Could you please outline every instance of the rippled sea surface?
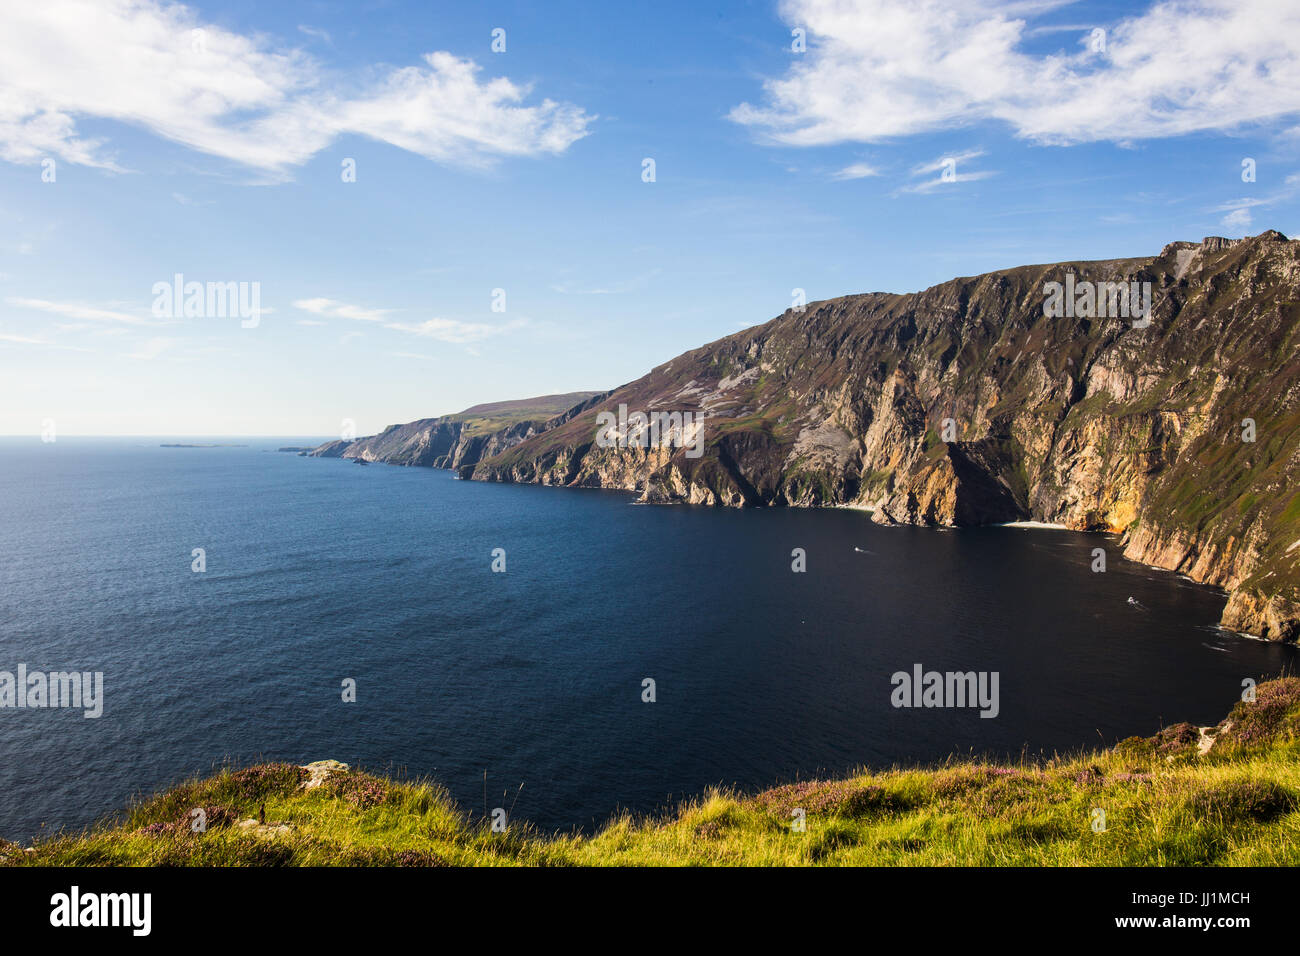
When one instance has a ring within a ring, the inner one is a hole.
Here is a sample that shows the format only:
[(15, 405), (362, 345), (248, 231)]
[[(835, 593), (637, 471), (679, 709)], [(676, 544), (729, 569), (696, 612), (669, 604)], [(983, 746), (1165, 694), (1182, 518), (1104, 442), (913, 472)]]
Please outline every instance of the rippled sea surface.
[[(590, 828), (618, 809), (654, 811), (717, 784), (753, 789), (801, 777), (941, 759), (953, 751), (1005, 756), (1094, 746), (1179, 721), (1216, 722), (1231, 708), (1243, 681), (1294, 669), (1295, 651), (1215, 630), (1225, 596), (1176, 576), (1123, 561), (1111, 537), (1007, 528), (954, 531), (880, 528), (861, 512), (632, 506), (627, 494), (456, 481), (449, 472), (304, 458), (274, 451), (285, 439), (189, 439), (246, 443), (246, 448), (161, 448), (161, 439), (62, 439), (0, 439), (0, 669), (103, 671), (105, 703), (99, 720), (65, 709), (0, 709), (0, 836), (18, 840), (58, 827), (82, 827), (130, 800), (230, 761), (336, 759), (377, 771), (437, 778), (468, 811), (503, 806), (546, 829)], [(919, 663), (926, 669), (998, 672), (1000, 713), (986, 720), (974, 709), (895, 709), (890, 675)], [(1106, 573), (1090, 571), (1096, 547), (1109, 551)], [(794, 548), (807, 552), (807, 573), (790, 570)], [(191, 571), (195, 547), (206, 550), (206, 572)], [(506, 549), (506, 573), (491, 571), (496, 548)], [(357, 681), (356, 703), (341, 700), (346, 678)], [(655, 680), (656, 702), (642, 702), (645, 678)]]

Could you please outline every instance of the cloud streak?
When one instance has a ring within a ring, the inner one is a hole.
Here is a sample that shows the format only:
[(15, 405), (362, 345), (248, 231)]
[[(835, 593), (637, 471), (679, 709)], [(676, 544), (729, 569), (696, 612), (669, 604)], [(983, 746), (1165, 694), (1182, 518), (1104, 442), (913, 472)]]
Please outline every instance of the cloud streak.
[(7, 304), (17, 307), (42, 311), (82, 321), (111, 322), (135, 325), (146, 325), (153, 324), (146, 319), (127, 313), (74, 303), (28, 298), (10, 297), (5, 300)]
[(363, 321), (382, 321), (394, 311), (389, 309), (368, 309), (326, 298), (314, 298), (297, 300), (293, 302), (295, 308), (318, 315)]
[[(476, 323), (438, 317), (418, 322), (401, 322), (388, 319), (397, 310), (366, 308), (323, 297), (297, 300), (292, 303), (297, 308), (320, 316), (379, 323), (382, 328), (453, 344), (465, 344), (480, 341), (523, 328), (528, 322), (522, 318), (499, 324)], [(354, 337), (361, 333), (349, 332), (345, 336)]]
[(845, 181), (878, 176), (880, 172), (866, 163), (856, 163), (845, 167), (833, 173), (831, 178), (838, 181)]

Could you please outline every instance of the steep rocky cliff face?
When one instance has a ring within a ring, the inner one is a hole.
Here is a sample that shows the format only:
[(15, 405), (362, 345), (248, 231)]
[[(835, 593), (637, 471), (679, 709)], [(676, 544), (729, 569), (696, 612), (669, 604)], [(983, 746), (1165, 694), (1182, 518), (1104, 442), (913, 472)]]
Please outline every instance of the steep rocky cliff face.
[[(1033, 519), (1078, 529), (1120, 531), (1125, 555), (1229, 590), (1224, 626), (1276, 640), (1300, 635), (1300, 244), (1270, 231), (1249, 239), (1171, 243), (1155, 257), (1031, 266), (950, 281), (916, 294), (859, 294), (818, 303), (679, 356), (646, 375), (474, 460), (428, 451), (429, 464), (446, 460), (474, 479), (627, 489), (646, 501), (738, 506), (864, 506), (882, 523), (960, 526)], [(623, 405), (632, 411), (704, 413), (702, 454), (661, 440), (657, 447), (636, 447), (635, 434), (596, 418)], [(1045, 314), (1046, 289), (1055, 281), (1075, 290), (1098, 283), (1150, 283), (1150, 312), (1143, 320), (1120, 316), (1114, 297), (1100, 310), (1080, 297), (1065, 314)]]
[(582, 409), (587, 402), (602, 394), (593, 392), (573, 392), (528, 399), (475, 406), (457, 414), (390, 426), (380, 434), (357, 439), (332, 441), (309, 452), (312, 457), (333, 457), (383, 462), (391, 464), (452, 468), (472, 465), (484, 458), (501, 454), (552, 424), (568, 421), (560, 414), (570, 409)]

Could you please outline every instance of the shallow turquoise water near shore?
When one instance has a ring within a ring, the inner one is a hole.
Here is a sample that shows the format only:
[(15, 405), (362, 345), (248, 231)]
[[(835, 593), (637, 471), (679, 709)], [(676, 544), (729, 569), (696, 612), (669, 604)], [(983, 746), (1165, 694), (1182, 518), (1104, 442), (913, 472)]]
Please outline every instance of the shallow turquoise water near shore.
[[(103, 671), (104, 716), (63, 709), (0, 709), (0, 836), (23, 840), (46, 826), (83, 826), (131, 798), (232, 760), (334, 758), (375, 770), (437, 777), (469, 811), (502, 806), (548, 830), (593, 825), (620, 807), (649, 812), (715, 783), (752, 789), (787, 780), (974, 752), (1001, 756), (1093, 746), (1183, 720), (1214, 723), (1232, 706), (1243, 681), (1294, 669), (1296, 650), (1217, 631), (1224, 595), (1171, 574), (1124, 562), (1112, 537), (1008, 528), (949, 531), (880, 528), (861, 512), (631, 506), (628, 494), (454, 481), (450, 472), (302, 458), (273, 449), (303, 439), (62, 439), (0, 439), (0, 669)], [(927, 669), (999, 672), (999, 715), (987, 720), (972, 708), (898, 709), (890, 705), (891, 675), (920, 664)], [(246, 443), (248, 447), (160, 448), (169, 441)], [(1108, 549), (1107, 573), (1091, 573), (1092, 548)], [(807, 573), (791, 573), (793, 548), (806, 549)], [(491, 571), (495, 548), (506, 549), (506, 574)], [(191, 571), (194, 548), (206, 549), (206, 572)], [(356, 680), (356, 703), (340, 699), (345, 678)], [(656, 702), (642, 702), (643, 679), (655, 680)]]

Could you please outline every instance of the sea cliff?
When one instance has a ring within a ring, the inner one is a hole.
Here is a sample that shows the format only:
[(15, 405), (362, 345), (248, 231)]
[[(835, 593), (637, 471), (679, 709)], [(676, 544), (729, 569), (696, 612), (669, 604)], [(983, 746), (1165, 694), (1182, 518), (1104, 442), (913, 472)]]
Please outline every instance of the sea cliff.
[[(1276, 641), (1300, 637), (1300, 242), (1270, 230), (1255, 237), (1170, 243), (1155, 256), (1026, 266), (950, 281), (913, 294), (868, 293), (815, 302), (676, 357), (619, 389), (585, 396), (561, 414), (467, 435), (463, 425), (432, 420), (393, 427), (372, 438), (315, 452), (454, 468), (466, 479), (625, 489), (645, 502), (737, 506), (857, 506), (884, 524), (970, 526), (1032, 519), (1078, 530), (1119, 532), (1124, 555), (1229, 591), (1223, 626)], [(633, 436), (606, 423), (626, 411), (703, 415), (699, 446), (669, 440), (639, 448)], [(1115, 284), (1141, 291), (1150, 309), (1140, 317), (1106, 313), (1099, 294), (1088, 308), (1048, 308), (1053, 283), (1071, 290)]]

